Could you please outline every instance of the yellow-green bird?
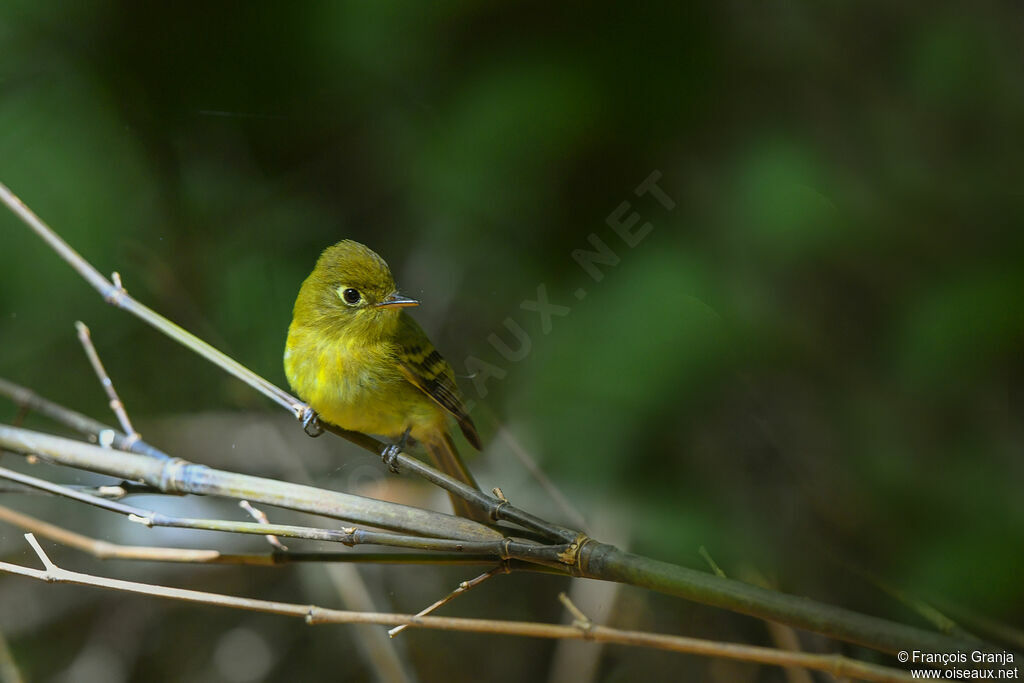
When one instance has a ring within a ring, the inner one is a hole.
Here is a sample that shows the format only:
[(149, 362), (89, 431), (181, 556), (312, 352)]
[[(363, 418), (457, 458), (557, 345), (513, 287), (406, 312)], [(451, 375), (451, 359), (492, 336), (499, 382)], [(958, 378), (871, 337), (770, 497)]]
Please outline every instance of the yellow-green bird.
[[(440, 355), (423, 330), (404, 309), (419, 303), (399, 294), (388, 265), (378, 254), (358, 242), (345, 240), (325, 249), (298, 293), (284, 353), (285, 372), (292, 389), (315, 410), (321, 420), (345, 429), (401, 440), (409, 436), (424, 445), (440, 470), (476, 488), (474, 479), (461, 460), (448, 429), (448, 415), (455, 419), (469, 443), (479, 450), (480, 440), (472, 420), (466, 411), (450, 364)], [(458, 513), (479, 520), (483, 514), (453, 495), (453, 505)]]

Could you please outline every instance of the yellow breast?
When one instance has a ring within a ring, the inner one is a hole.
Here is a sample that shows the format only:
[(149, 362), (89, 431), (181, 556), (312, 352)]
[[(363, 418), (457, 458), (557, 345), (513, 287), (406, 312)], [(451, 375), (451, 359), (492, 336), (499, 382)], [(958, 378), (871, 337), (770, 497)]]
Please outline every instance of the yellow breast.
[(428, 397), (407, 381), (398, 368), (392, 347), (385, 343), (349, 343), (344, 337), (326, 338), (322, 331), (305, 329), (293, 323), (289, 331), (284, 358), (285, 371), (292, 388), (326, 421), (346, 429), (398, 438), (407, 428), (427, 423), (436, 423), (441, 416), (438, 408)]

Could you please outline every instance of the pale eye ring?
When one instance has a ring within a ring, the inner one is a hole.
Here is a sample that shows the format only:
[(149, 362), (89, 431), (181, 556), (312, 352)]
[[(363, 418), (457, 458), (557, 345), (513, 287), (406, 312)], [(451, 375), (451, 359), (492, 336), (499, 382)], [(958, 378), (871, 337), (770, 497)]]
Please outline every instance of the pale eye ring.
[(353, 288), (345, 288), (341, 294), (342, 297), (345, 302), (350, 305), (355, 305), (359, 303), (362, 297), (359, 291)]

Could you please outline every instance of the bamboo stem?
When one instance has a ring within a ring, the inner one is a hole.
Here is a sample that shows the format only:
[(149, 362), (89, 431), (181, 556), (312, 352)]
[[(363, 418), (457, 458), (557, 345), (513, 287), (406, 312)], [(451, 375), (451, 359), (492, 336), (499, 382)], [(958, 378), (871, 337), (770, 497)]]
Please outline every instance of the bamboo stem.
[(579, 566), (583, 576), (622, 582), (760, 618), (819, 633), (834, 638), (890, 653), (916, 649), (929, 652), (971, 651), (984, 648), (976, 641), (968, 641), (862, 614), (809, 599), (763, 588), (746, 583), (624, 552), (612, 546), (590, 541), (580, 551)]
[(777, 650), (770, 648), (717, 642), (686, 637), (630, 631), (592, 625), (587, 628), (532, 622), (360, 612), (327, 609), (316, 606), (245, 598), (94, 576), (62, 569), (48, 557), (31, 533), (25, 536), (45, 567), (42, 571), (0, 561), (0, 570), (43, 581), (79, 584), (190, 602), (302, 618), (308, 624), (371, 624), (391, 626), (404, 625), (433, 629), (554, 639), (575, 639), (637, 646), (779, 666), (797, 666), (829, 672), (837, 677), (847, 676), (869, 681), (894, 682), (912, 680), (905, 672), (834, 655), (820, 655)]
[(500, 532), (464, 518), (360, 496), (219, 470), (177, 459), (157, 460), (146, 456), (103, 448), (73, 440), (0, 424), (0, 447), (26, 454), (35, 454), (60, 464), (146, 483), (162, 491), (228, 497), (247, 500), (325, 516), (357, 524), (362, 524), (429, 536), (471, 541), (496, 541), (505, 539)]

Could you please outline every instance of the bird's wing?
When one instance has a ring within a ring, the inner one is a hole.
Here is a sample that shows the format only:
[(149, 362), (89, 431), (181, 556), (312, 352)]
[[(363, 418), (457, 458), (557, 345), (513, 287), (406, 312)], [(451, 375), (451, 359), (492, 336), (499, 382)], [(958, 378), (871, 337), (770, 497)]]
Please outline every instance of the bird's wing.
[(426, 334), (411, 317), (402, 313), (402, 328), (399, 335), (398, 354), (399, 369), (408, 380), (455, 417), (468, 442), (479, 450), (481, 446), (480, 438), (471, 419), (466, 411), (450, 365), (433, 346)]

